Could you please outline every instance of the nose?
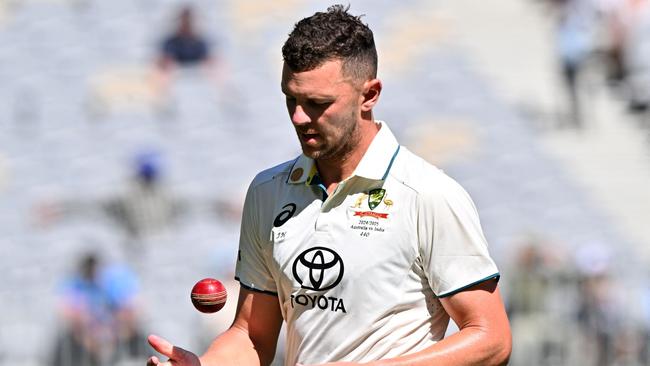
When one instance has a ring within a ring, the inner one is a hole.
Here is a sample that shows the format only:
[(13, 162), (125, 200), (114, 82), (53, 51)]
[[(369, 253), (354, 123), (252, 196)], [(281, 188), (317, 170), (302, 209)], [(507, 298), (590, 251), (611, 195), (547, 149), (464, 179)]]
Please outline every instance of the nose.
[(291, 112), (291, 119), (293, 124), (296, 125), (301, 125), (309, 123), (311, 120), (310, 118), (305, 111), (303, 107), (297, 104)]

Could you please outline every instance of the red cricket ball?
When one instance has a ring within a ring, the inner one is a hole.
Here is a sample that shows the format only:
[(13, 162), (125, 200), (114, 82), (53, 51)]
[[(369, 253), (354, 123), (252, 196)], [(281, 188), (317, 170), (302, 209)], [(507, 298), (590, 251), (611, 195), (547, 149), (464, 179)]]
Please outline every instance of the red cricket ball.
[(192, 289), (191, 294), (191, 299), (192, 303), (197, 310), (204, 313), (213, 313), (222, 309), (226, 302), (227, 296), (227, 292), (222, 283), (218, 280), (210, 278), (206, 278), (197, 282)]

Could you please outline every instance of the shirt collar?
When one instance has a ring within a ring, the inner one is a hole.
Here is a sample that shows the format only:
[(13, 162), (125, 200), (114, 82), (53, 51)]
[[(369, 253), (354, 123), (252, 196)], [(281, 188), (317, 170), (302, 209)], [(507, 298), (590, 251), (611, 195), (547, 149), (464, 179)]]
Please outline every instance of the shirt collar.
[[(372, 180), (383, 180), (387, 177), (393, 162), (399, 151), (400, 147), (395, 137), (385, 122), (380, 121), (376, 121), (380, 126), (380, 128), (352, 175), (366, 178)], [(302, 154), (295, 161), (286, 183), (293, 184), (305, 184), (309, 185), (314, 184), (318, 181), (318, 172), (314, 160)]]
[(314, 178), (318, 175), (317, 168), (314, 160), (308, 157), (303, 154), (301, 154), (295, 161), (293, 166), (287, 179), (287, 183), (292, 184), (305, 184), (309, 185)]

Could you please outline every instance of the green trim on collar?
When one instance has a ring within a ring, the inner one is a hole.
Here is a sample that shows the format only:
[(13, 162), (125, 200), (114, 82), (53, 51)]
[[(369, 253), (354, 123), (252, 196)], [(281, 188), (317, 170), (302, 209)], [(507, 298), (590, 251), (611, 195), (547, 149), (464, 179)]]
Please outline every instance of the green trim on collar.
[(401, 145), (398, 145), (397, 148), (394, 153), (384, 174), (384, 175), (382, 178), (382, 180), (386, 180), (387, 177), (393, 164), (396, 157), (400, 150)]

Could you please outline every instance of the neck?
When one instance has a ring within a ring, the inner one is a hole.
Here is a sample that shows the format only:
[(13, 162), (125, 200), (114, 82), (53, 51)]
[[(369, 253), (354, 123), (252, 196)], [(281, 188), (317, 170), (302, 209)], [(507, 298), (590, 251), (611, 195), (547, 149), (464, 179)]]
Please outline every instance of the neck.
[(324, 184), (330, 194), (334, 191), (340, 182), (350, 177), (353, 173), (362, 159), (379, 130), (379, 126), (373, 119), (360, 121), (360, 139), (354, 148), (350, 151), (342, 156), (330, 159), (317, 159), (315, 162), (317, 166), (320, 177)]

